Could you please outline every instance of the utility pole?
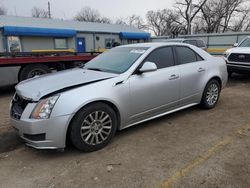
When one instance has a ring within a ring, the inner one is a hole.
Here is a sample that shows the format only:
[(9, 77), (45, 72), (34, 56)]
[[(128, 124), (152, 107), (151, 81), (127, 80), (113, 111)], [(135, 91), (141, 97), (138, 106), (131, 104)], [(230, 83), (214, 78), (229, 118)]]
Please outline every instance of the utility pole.
[(191, 26), (192, 28), (191, 24), (191, 20), (192, 8), (193, 8), (192, 5), (193, 7), (192, 0), (190, 0), (190, 2), (188, 14), (188, 34), (192, 34), (192, 30)]
[(50, 2), (48, 0), (48, 10), (49, 18), (51, 18), (51, 13), (50, 6)]

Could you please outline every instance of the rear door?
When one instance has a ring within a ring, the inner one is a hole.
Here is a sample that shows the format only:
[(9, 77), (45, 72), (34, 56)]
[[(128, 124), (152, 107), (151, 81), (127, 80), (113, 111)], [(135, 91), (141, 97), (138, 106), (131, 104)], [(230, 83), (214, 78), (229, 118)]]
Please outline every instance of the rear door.
[(173, 51), (173, 47), (164, 47), (156, 49), (152, 52), (148, 56), (142, 63), (148, 61), (153, 62), (158, 66), (156, 71), (139, 74), (135, 73), (129, 78), (130, 88), (131, 110), (130, 111), (131, 115), (130, 122), (131, 123), (160, 114), (164, 112), (177, 106), (178, 105), (180, 84), (178, 68), (175, 65)]
[(202, 94), (204, 87), (204, 83), (206, 79), (206, 70), (207, 68), (206, 63), (208, 63), (201, 58), (195, 51), (190, 48), (186, 46), (176, 46), (175, 48), (177, 57), (178, 65), (180, 72), (180, 103), (182, 106), (187, 104), (199, 102), (201, 94)]

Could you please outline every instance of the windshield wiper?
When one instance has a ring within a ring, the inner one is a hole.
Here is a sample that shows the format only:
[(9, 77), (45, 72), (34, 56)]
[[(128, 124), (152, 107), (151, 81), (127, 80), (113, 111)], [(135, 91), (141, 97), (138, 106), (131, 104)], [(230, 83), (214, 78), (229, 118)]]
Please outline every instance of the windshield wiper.
[(98, 68), (86, 68), (87, 70), (91, 70), (103, 72), (103, 70)]

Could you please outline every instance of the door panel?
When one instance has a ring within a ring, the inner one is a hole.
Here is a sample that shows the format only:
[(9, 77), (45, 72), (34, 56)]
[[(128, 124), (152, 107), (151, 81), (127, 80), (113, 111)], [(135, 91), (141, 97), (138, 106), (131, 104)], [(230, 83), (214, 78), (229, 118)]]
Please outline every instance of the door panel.
[(85, 38), (77, 38), (77, 52), (81, 53), (86, 52), (85, 45)]
[(180, 94), (180, 101), (182, 105), (189, 104), (187, 103), (199, 102), (200, 97), (203, 91), (204, 86), (204, 82), (206, 75), (206, 62), (204, 61), (198, 61), (200, 62), (186, 63), (188, 64), (179, 65), (180, 71), (180, 89), (181, 87)]
[(177, 67), (173, 66), (173, 67), (164, 68), (153, 72), (150, 72), (137, 75), (133, 75), (129, 78), (130, 90), (130, 94), (131, 112), (130, 123), (138, 121), (142, 119), (148, 118), (153, 116), (164, 112), (178, 105), (180, 85), (179, 72)]
[(204, 86), (204, 82), (206, 75), (207, 62), (202, 59), (195, 51), (188, 47), (184, 46), (176, 46), (176, 53), (178, 61), (180, 72), (180, 105), (182, 106), (187, 105), (193, 103), (198, 103), (200, 99)]

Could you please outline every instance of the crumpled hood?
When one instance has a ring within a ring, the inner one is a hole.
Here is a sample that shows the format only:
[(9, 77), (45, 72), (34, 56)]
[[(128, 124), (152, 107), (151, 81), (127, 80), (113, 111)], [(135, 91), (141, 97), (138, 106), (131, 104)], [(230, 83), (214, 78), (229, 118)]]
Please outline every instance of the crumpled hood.
[(237, 47), (233, 48), (229, 49), (228, 48), (227, 53), (231, 53), (229, 54), (234, 53), (239, 53), (250, 54), (250, 47)]
[(32, 78), (21, 82), (15, 87), (17, 94), (20, 95), (25, 98), (30, 100), (37, 101), (42, 97), (51, 93), (55, 92), (59, 90), (78, 85), (91, 83), (100, 80), (102, 80), (118, 76), (118, 74), (88, 70), (79, 68), (75, 68), (77, 69), (72, 69), (49, 74), (47, 75), (43, 75), (39, 77)]

